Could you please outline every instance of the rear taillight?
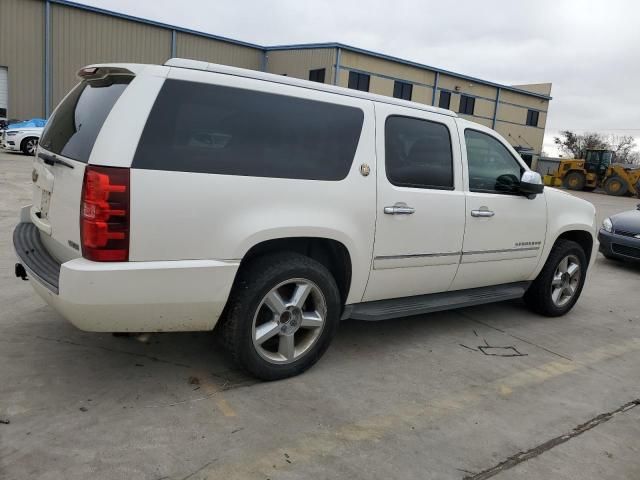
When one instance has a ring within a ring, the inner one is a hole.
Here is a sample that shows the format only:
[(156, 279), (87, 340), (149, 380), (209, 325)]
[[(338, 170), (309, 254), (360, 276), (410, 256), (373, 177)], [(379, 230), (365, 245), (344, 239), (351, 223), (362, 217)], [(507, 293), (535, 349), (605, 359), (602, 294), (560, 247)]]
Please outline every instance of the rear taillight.
[(129, 217), (130, 195), (130, 173), (128, 168), (88, 166), (85, 171), (83, 184), (80, 217), (80, 226), (82, 250), (83, 257), (93, 261), (128, 261), (129, 253)]

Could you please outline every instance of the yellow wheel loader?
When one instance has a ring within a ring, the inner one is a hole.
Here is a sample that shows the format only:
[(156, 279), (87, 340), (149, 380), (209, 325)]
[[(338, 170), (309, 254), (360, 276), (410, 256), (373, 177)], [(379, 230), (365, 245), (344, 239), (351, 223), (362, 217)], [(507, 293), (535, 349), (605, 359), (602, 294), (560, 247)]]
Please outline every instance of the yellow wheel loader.
[(581, 190), (591, 191), (598, 187), (603, 189), (608, 195), (620, 196), (628, 194), (640, 197), (640, 169), (631, 167), (625, 165), (612, 163), (614, 152), (610, 150), (600, 149), (591, 149), (586, 152), (586, 159), (567, 159), (561, 161), (556, 172), (552, 174), (544, 176), (545, 185), (562, 187), (573, 190)]

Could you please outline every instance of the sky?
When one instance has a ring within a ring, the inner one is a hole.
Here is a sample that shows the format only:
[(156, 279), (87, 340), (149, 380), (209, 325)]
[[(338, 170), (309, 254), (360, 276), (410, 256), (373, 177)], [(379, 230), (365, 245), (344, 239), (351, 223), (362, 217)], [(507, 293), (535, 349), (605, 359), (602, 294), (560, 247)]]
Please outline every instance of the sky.
[(634, 135), (640, 145), (640, 2), (628, 0), (589, 0), (483, 1), (370, 0), (366, 2), (350, 0), (181, 0), (78, 0), (85, 4), (261, 45), (326, 42), (340, 42), (504, 84), (552, 82), (553, 86), (543, 149), (549, 154), (557, 154), (552, 138), (561, 130), (595, 131), (610, 135)]

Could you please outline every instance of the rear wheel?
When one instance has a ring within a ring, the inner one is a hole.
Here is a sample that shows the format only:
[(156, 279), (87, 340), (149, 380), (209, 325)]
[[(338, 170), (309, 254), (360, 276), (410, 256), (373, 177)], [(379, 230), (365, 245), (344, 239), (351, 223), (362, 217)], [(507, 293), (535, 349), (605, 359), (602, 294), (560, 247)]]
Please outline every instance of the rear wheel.
[(573, 307), (581, 294), (588, 264), (586, 256), (581, 246), (575, 242), (563, 239), (559, 239), (554, 246), (541, 272), (529, 288), (524, 297), (525, 302), (530, 309), (543, 315), (552, 317), (563, 315)]
[(297, 375), (312, 366), (325, 352), (337, 330), (340, 313), (340, 295), (333, 277), (323, 265), (308, 257), (294, 253), (279, 253), (258, 258), (242, 269), (232, 291), (221, 328), (223, 341), (237, 363), (256, 377), (265, 380), (275, 380)]
[(34, 137), (30, 137), (23, 140), (21, 144), (21, 149), (24, 154), (34, 156), (36, 152), (38, 144), (38, 138)]
[(618, 176), (612, 176), (606, 180), (603, 186), (604, 190), (608, 195), (617, 196), (622, 196), (626, 194), (628, 190), (628, 185), (623, 179)]
[(573, 190), (583, 190), (586, 184), (586, 177), (583, 173), (579, 172), (571, 172), (564, 177), (563, 183), (564, 187)]

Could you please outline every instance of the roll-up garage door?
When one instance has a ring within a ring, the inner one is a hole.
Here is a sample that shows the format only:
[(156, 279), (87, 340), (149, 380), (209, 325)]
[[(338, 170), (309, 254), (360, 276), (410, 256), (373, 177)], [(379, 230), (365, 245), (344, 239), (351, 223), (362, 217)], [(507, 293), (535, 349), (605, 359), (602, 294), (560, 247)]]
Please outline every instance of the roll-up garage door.
[(7, 117), (8, 101), (8, 71), (7, 67), (0, 66), (0, 119), (3, 119)]

